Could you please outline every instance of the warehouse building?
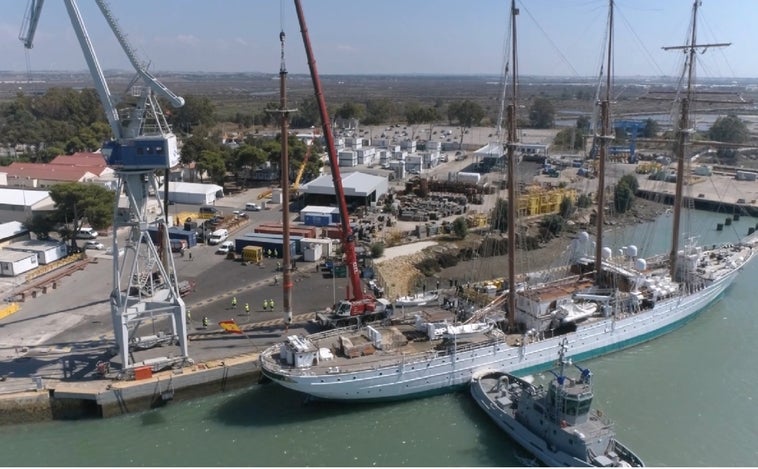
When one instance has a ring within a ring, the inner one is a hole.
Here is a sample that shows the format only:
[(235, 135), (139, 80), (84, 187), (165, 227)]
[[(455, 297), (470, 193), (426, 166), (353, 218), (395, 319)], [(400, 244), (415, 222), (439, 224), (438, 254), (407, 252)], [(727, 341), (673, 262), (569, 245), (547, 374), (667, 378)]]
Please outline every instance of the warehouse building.
[[(374, 204), (388, 192), (389, 187), (388, 178), (359, 172), (353, 172), (342, 175), (342, 183), (347, 204), (351, 206), (369, 206)], [(327, 206), (336, 205), (336, 199), (334, 186), (331, 175), (324, 175), (301, 186), (300, 190), (304, 195), (306, 205), (316, 205)]]
[[(169, 183), (168, 202), (195, 205), (213, 205), (217, 199), (223, 197), (223, 187), (213, 184), (209, 184), (182, 182), (171, 181)], [(163, 201), (164, 191), (164, 186), (160, 186), (158, 197)]]

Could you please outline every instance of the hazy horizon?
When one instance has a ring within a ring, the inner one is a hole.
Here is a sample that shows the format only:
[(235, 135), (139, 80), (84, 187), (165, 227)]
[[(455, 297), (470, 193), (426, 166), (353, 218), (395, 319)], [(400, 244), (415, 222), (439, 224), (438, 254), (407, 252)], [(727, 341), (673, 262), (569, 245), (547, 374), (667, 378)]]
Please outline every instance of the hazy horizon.
[[(401, 75), (500, 76), (503, 65), (510, 2), (505, 0), (384, 0), (380, 2), (356, 2), (345, 0), (303, 0), (303, 8), (320, 75)], [(210, 2), (199, 0), (133, 0), (127, 2), (112, 2), (111, 10), (140, 59), (151, 62), (150, 69), (162, 73), (278, 73), (280, 62), (279, 30), (286, 31), (285, 59), (290, 75), (309, 73), (298, 23), (292, 2), (233, 0)], [(590, 78), (599, 75), (609, 0), (518, 0), (519, 74), (523, 76)], [(683, 54), (660, 49), (686, 43), (693, 0), (616, 0), (614, 74), (618, 77), (674, 77), (680, 75)], [(1, 67), (11, 72), (42, 71), (78, 71), (86, 68), (82, 53), (62, 2), (46, 2), (42, 11), (33, 48), (27, 53), (18, 39), (27, 2), (4, 0), (4, 14), (0, 20), (0, 53), (4, 59)], [(758, 0), (704, 0), (698, 27), (699, 43), (732, 42), (728, 48), (709, 48), (705, 54), (698, 54), (700, 79), (732, 78), (747, 79), (758, 77), (758, 63), (751, 60), (753, 44), (758, 43), (758, 31), (751, 22), (758, 16)], [(80, 2), (81, 14), (103, 69), (130, 69), (129, 62), (96, 6), (90, 2)]]

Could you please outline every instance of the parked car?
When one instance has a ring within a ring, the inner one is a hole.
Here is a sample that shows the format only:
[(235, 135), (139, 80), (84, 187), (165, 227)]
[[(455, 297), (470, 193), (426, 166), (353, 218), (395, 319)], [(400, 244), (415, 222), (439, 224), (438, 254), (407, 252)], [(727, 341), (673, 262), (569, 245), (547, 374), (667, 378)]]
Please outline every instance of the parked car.
[(99, 236), (98, 232), (91, 228), (87, 227), (81, 227), (77, 232), (75, 237), (78, 239), (94, 239)]
[(245, 208), (245, 210), (250, 211), (259, 211), (262, 209), (261, 208), (258, 204), (254, 203), (246, 203)]
[(241, 218), (247, 218), (248, 216), (248, 214), (244, 211), (240, 210), (237, 210), (233, 211), (233, 213), (236, 217)]
[(84, 249), (104, 250), (105, 249), (104, 245), (100, 242), (92, 240), (89, 240), (84, 243)]

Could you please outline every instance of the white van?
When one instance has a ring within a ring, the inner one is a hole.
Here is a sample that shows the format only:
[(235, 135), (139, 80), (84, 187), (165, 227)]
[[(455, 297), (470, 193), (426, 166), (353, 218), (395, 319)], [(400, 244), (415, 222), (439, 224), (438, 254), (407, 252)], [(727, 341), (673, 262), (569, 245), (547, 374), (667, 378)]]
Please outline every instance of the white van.
[(97, 238), (98, 232), (91, 228), (87, 227), (81, 227), (77, 232), (75, 237), (78, 239), (87, 239), (89, 240)]
[(224, 241), (228, 238), (228, 229), (219, 229), (212, 232), (208, 240), (209, 244), (215, 245), (220, 243)]
[(233, 241), (223, 241), (219, 246), (216, 251), (217, 254), (227, 254), (231, 251), (234, 251), (235, 245)]

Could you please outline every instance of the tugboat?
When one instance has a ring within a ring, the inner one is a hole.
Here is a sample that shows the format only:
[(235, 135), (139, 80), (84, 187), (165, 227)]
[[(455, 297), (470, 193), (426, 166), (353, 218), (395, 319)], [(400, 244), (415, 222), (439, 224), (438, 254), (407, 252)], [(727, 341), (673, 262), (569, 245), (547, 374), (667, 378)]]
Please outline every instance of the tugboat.
[(558, 372), (551, 371), (555, 377), (545, 390), (543, 385), (536, 386), (525, 379), (503, 372), (488, 372), (474, 377), (471, 383), (471, 393), (478, 405), (513, 439), (547, 466), (606, 467), (644, 467), (643, 461), (631, 450), (616, 440), (612, 422), (598, 410), (591, 408), (593, 396), (590, 370), (574, 365), (582, 372), (578, 380), (565, 375), (565, 366), (572, 363), (564, 357), (568, 346), (564, 339), (559, 352)]

